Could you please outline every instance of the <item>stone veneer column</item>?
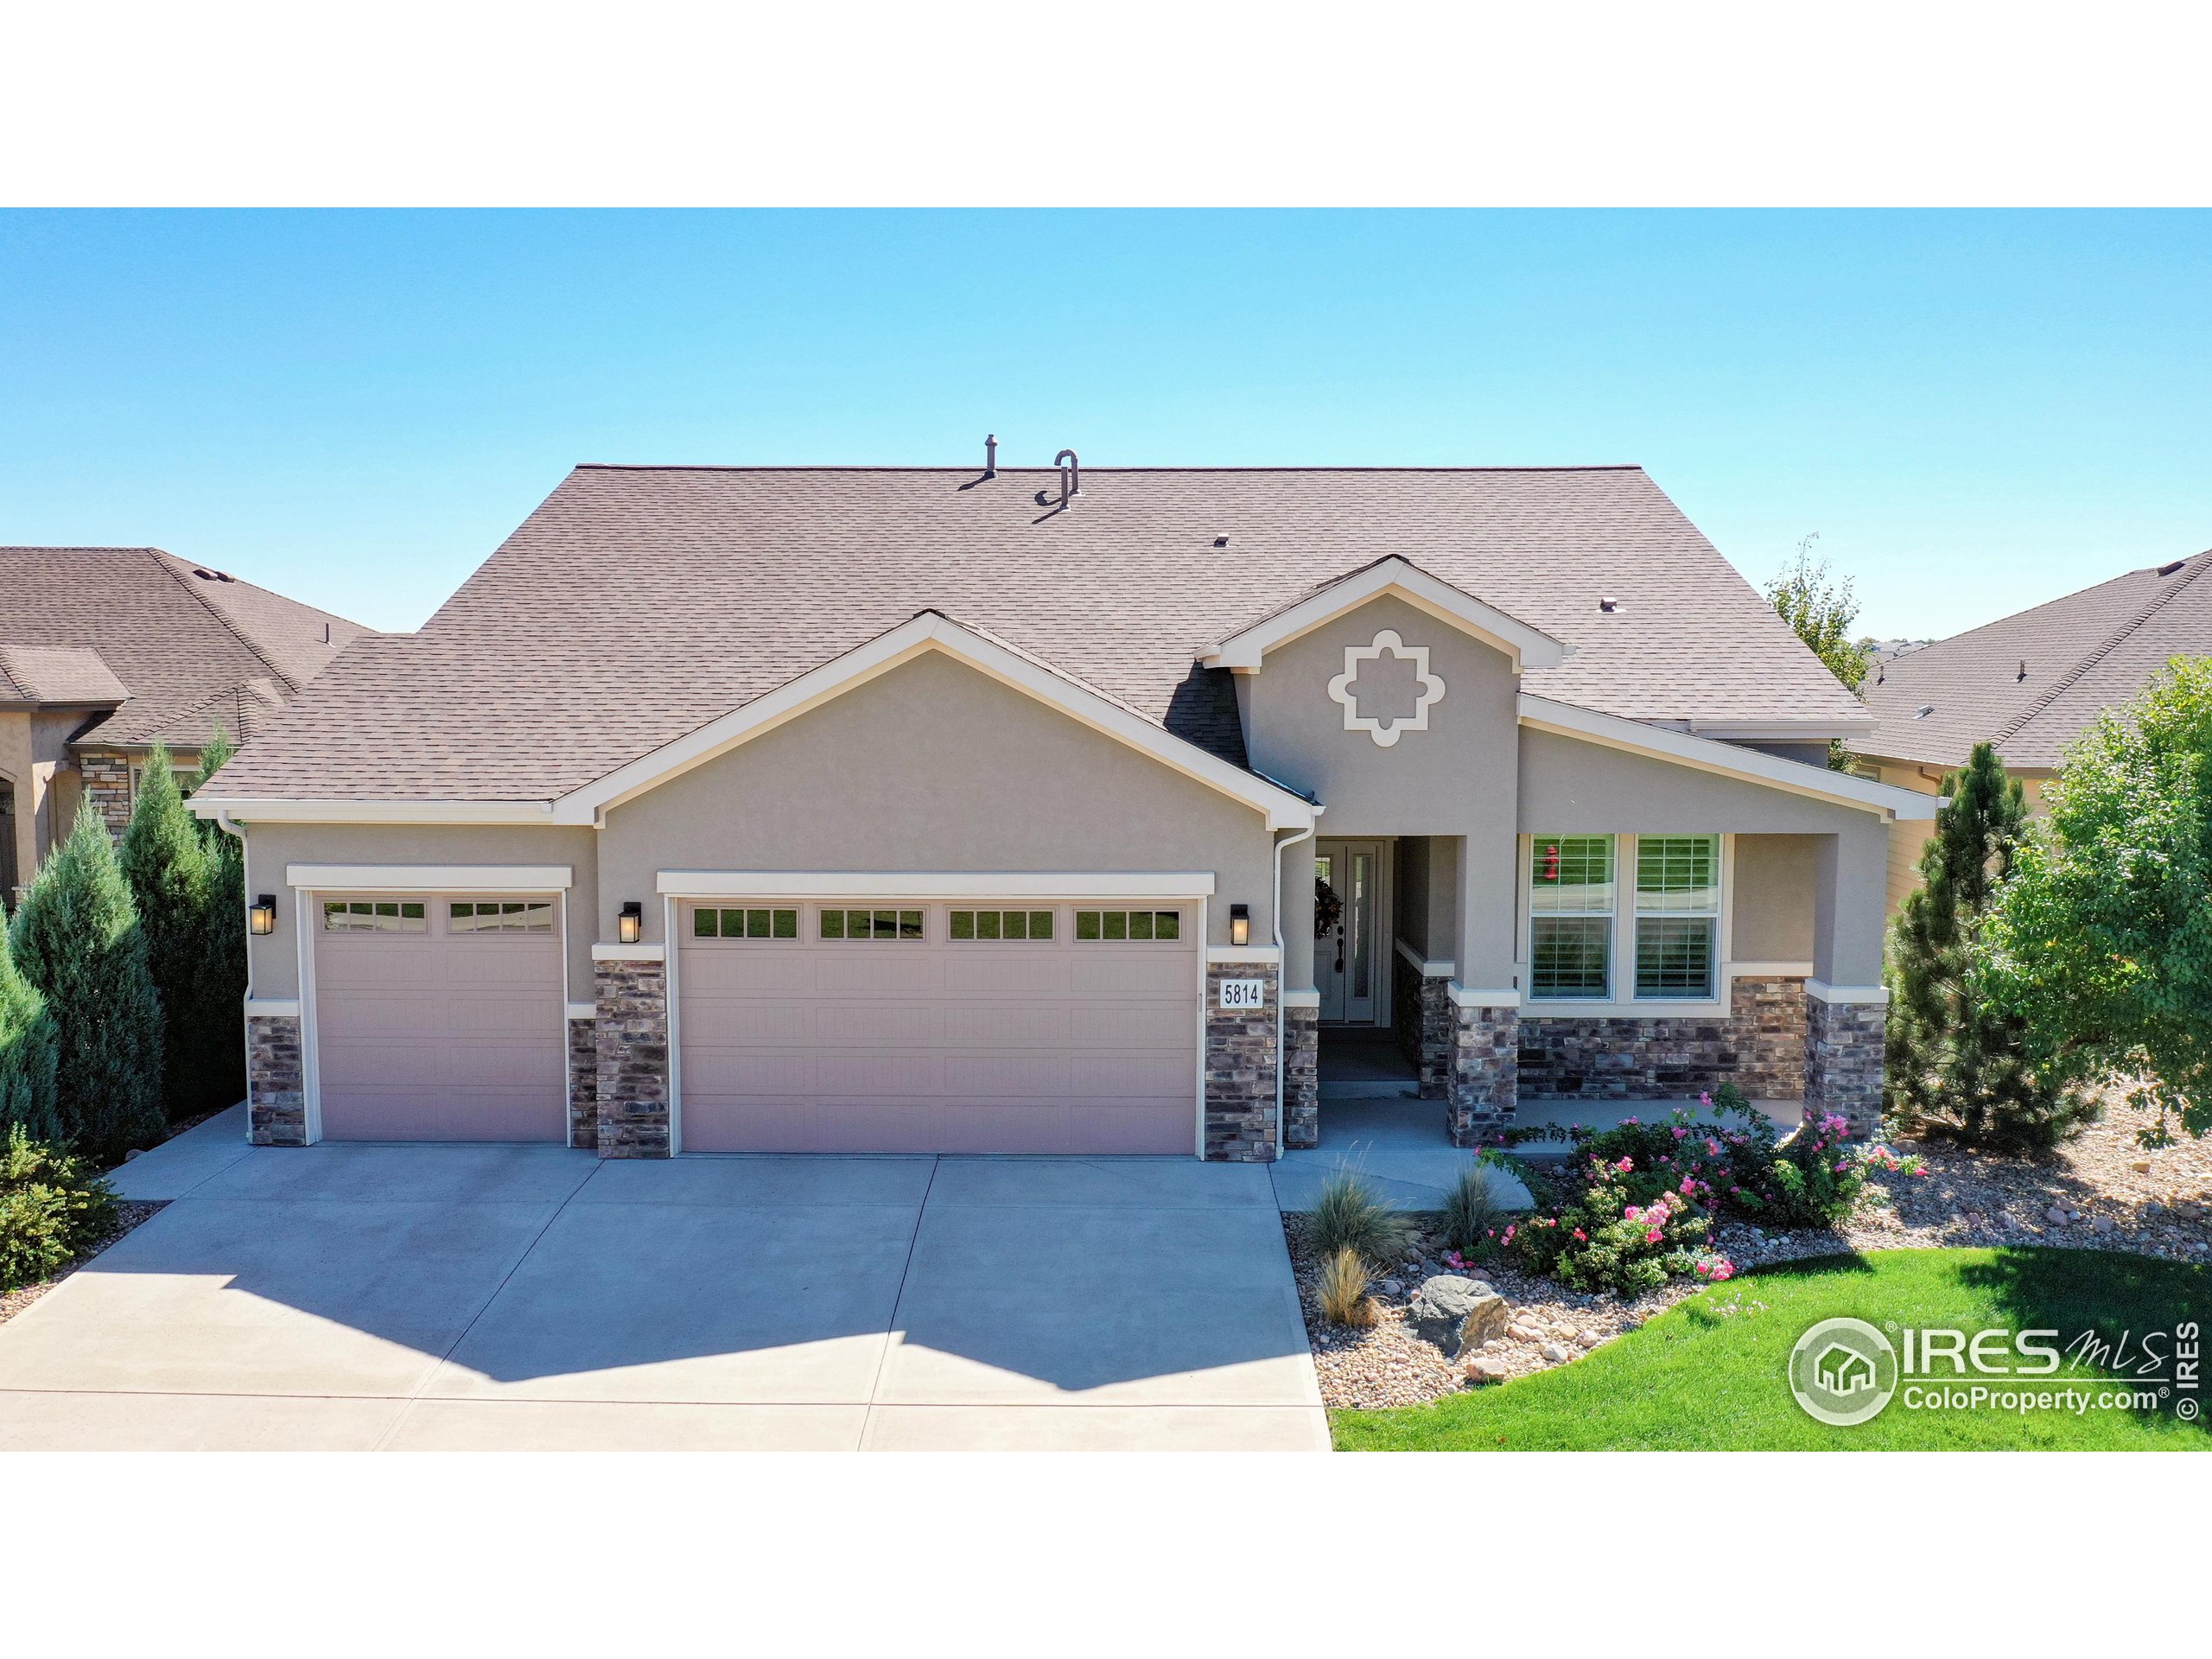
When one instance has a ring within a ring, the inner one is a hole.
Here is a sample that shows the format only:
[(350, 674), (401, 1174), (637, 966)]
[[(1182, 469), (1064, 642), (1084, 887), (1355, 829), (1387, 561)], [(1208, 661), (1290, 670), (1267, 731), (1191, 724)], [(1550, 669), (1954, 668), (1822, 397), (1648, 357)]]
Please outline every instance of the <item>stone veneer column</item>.
[(1319, 1006), (1285, 1006), (1284, 1110), (1285, 1148), (1313, 1147), (1318, 1144), (1319, 1079), (1318, 1073)]
[(1806, 1074), (1805, 1054), (1808, 1024), (1805, 979), (1796, 976), (1738, 976), (1731, 982), (1731, 1020), (1737, 1061), (1733, 1080), (1751, 1099), (1789, 1100), (1802, 1098)]
[(567, 1020), (570, 1146), (576, 1148), (595, 1148), (598, 1143), (597, 1025), (595, 1018), (571, 1018)]
[(1879, 1001), (1827, 1001), (1808, 985), (1806, 1003), (1806, 1036), (1803, 1077), (1803, 1109), (1807, 1117), (1832, 1113), (1846, 1119), (1858, 1135), (1871, 1139), (1881, 1128), (1886, 1003)]
[[(78, 764), (82, 783), (83, 798), (95, 805), (105, 821), (111, 836), (119, 838), (127, 829), (131, 811), (130, 761), (127, 756), (114, 753), (99, 752), (80, 754)], [(66, 836), (72, 825), (56, 825), (55, 842)]]
[(1452, 1004), (1446, 997), (1452, 1033), (1452, 1065), (1447, 1094), (1447, 1127), (1452, 1145), (1464, 1149), (1480, 1147), (1485, 1135), (1511, 1124), (1517, 1098), (1520, 1013), (1515, 1006), (1461, 1007)]
[(669, 1030), (665, 965), (660, 961), (623, 959), (596, 961), (596, 1147), (601, 1158), (652, 1158), (670, 1156)]
[[(1275, 1141), (1277, 1000), (1281, 991), (1280, 969), (1274, 963), (1208, 963), (1205, 982), (1204, 1078), (1205, 1157), (1209, 1160), (1270, 1162), (1279, 1154)], [(1224, 979), (1260, 979), (1265, 986), (1262, 1007), (1253, 1010), (1223, 1010), (1218, 987)]]
[(302, 1146), (306, 1144), (302, 1023), (298, 1015), (253, 1015), (247, 1020), (248, 1054), (249, 1141), (255, 1146)]

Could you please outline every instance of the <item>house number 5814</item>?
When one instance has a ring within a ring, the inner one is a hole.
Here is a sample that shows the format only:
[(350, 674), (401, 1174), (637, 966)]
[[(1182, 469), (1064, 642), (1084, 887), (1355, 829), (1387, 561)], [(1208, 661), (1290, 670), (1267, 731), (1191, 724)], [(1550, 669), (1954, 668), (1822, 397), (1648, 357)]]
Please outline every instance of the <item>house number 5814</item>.
[(1259, 979), (1224, 979), (1219, 982), (1219, 1007), (1224, 1010), (1254, 1010), (1264, 1008), (1266, 981)]

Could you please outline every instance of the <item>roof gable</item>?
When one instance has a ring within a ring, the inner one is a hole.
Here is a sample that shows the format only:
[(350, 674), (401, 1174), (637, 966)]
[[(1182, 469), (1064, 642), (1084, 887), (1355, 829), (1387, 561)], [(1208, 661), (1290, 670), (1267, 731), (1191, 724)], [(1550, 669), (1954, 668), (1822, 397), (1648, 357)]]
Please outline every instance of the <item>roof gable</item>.
[(1555, 668), (1575, 649), (1396, 556), (1390, 556), (1332, 582), (1225, 638), (1201, 659), (1209, 665), (1247, 672), (1258, 669), (1267, 652), (1290, 643), (1381, 597), (1392, 595), (1509, 656), (1515, 670)]

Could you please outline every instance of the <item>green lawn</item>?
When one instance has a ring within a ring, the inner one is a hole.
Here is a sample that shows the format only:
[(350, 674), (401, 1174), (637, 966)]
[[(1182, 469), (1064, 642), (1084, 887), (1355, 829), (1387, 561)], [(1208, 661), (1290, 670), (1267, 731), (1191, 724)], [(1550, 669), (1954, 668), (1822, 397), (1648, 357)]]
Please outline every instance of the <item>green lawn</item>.
[[(1785, 1380), (1789, 1353), (1800, 1335), (1816, 1320), (1842, 1314), (1902, 1327), (2057, 1329), (2059, 1346), (2092, 1328), (2111, 1342), (2123, 1331), (2164, 1330), (2192, 1319), (2212, 1338), (2212, 1269), (2111, 1253), (2044, 1249), (1887, 1250), (1762, 1270), (1706, 1291), (1573, 1364), (1415, 1408), (1331, 1413), (1334, 1440), (1340, 1450), (2212, 1449), (2205, 1422), (2183, 1422), (2172, 1410), (1935, 1411), (1905, 1409), (1903, 1387), (1879, 1416), (1854, 1427), (1834, 1427), (1815, 1421), (1798, 1407)], [(2064, 1374), (2049, 1379), (1964, 1378), (1995, 1387), (2064, 1387)], [(2094, 1395), (2105, 1372), (2082, 1372), (2070, 1379)]]

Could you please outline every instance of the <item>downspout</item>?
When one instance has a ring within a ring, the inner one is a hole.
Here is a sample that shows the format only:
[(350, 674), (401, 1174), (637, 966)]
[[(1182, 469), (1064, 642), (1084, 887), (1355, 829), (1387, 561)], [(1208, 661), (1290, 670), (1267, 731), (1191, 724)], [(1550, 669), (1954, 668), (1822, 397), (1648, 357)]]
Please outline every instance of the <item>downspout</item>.
[[(245, 1049), (245, 1058), (249, 1104), (245, 1136), (250, 1144), (252, 1132), (252, 1120), (250, 1103), (252, 1090), (252, 1063), (251, 1027), (246, 1011), (252, 1000), (252, 950), (250, 941), (247, 954), (248, 983), (241, 1006), (241, 1030)], [(252, 901), (252, 885), (251, 881), (248, 844), (244, 828), (226, 814), (218, 812), (212, 820), (224, 831), (240, 841), (241, 886), (250, 905)]]
[(1271, 908), (1273, 940), (1277, 951), (1278, 979), (1277, 1013), (1277, 1051), (1275, 1090), (1276, 1120), (1276, 1159), (1280, 1160), (1285, 1151), (1285, 1064), (1287, 968), (1286, 949), (1281, 924), (1281, 912), (1284, 897), (1282, 887), (1282, 855), (1286, 847), (1315, 836), (1322, 807), (1313, 808), (1313, 820), (1304, 830), (1277, 841), (1274, 846), (1274, 896)]

